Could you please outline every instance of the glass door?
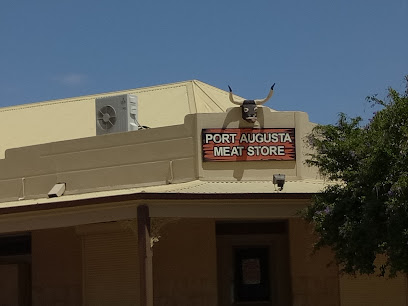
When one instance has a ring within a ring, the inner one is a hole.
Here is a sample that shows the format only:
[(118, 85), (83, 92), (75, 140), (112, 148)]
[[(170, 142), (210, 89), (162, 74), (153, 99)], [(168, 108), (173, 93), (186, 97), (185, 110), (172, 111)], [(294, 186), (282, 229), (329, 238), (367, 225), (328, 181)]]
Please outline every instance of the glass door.
[(234, 299), (236, 303), (243, 302), (269, 302), (271, 299), (269, 264), (269, 247), (236, 247), (234, 250), (235, 263), (234, 284)]

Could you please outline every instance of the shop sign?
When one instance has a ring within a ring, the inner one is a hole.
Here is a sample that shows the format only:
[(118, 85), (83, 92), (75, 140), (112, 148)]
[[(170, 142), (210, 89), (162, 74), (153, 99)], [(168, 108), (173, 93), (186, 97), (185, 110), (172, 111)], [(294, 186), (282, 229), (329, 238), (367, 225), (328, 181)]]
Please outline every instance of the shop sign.
[(270, 160), (283, 160), (287, 161), (296, 159), (295, 141), (295, 128), (272, 128), (256, 129), (246, 128), (242, 129), (236, 128), (228, 128), (224, 129), (202, 129), (202, 148), (204, 161), (247, 161)]

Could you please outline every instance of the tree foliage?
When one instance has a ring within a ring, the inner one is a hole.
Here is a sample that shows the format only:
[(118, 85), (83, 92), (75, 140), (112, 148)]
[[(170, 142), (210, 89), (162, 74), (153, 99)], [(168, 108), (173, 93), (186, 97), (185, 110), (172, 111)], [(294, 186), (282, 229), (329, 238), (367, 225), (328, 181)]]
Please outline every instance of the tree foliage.
[[(408, 273), (408, 76), (406, 76), (406, 91), (402, 94), (389, 87), (387, 99), (382, 100), (374, 96), (366, 98), (372, 103), (381, 107), (367, 124), (363, 124), (361, 118), (349, 118), (341, 113), (338, 122), (333, 125), (318, 125), (307, 138), (314, 151), (306, 162), (310, 165), (318, 167), (321, 173), (335, 183), (329, 186), (320, 194), (316, 195), (313, 204), (307, 208), (304, 215), (306, 220), (312, 223), (319, 238), (316, 247), (328, 246), (334, 251), (336, 260), (344, 272), (351, 274), (357, 273), (370, 274), (379, 268), (384, 272), (389, 271), (393, 276), (398, 272)], [(386, 255), (387, 261), (382, 267), (375, 267), (374, 261), (378, 254)]]

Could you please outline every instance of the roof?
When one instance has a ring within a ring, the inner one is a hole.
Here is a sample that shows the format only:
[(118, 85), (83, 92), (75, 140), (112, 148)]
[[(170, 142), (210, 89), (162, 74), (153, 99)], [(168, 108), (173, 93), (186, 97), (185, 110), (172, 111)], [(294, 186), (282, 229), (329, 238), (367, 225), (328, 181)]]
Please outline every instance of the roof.
[(324, 181), (320, 180), (305, 180), (287, 181), (281, 191), (270, 181), (209, 181), (195, 180), (190, 182), (172, 185), (164, 185), (145, 188), (144, 192), (154, 192), (192, 194), (264, 194), (268, 193), (283, 194), (300, 194), (298, 193), (314, 194), (320, 192), (324, 187), (326, 185)]
[(232, 106), (228, 96), (228, 92), (197, 80), (193, 80), (176, 83), (104, 93), (41, 102), (0, 108), (0, 130), (8, 132), (1, 135), (0, 158), (4, 158), (4, 152), (9, 148), (23, 147), (38, 144), (88, 137), (96, 135), (95, 104), (95, 98), (125, 94), (133, 94), (138, 96), (138, 121), (141, 125), (151, 127), (159, 127), (183, 124), (186, 114), (223, 112)]
[(61, 207), (68, 207), (79, 206), (89, 204), (98, 204), (110, 202), (121, 202), (133, 200), (149, 200), (160, 199), (171, 200), (234, 199), (268, 199), (303, 198), (310, 199), (312, 195), (320, 192), (328, 183), (322, 180), (313, 180), (307, 179), (305, 180), (287, 181), (281, 191), (270, 181), (208, 181), (196, 180), (183, 183), (131, 188), (114, 190), (91, 192), (90, 193), (65, 195), (53, 198), (45, 198), (24, 200), (0, 203), (0, 214), (41, 209), (49, 209)]

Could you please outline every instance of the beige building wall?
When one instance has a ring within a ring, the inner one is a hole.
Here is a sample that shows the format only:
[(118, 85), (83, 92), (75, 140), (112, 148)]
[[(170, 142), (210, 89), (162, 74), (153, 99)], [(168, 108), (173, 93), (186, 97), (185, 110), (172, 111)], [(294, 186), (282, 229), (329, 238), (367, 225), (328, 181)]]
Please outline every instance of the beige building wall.
[(125, 94), (138, 95), (138, 120), (140, 125), (152, 128), (182, 124), (184, 120), (185, 115), (199, 112), (222, 112), (232, 105), (229, 101), (227, 92), (199, 81), (195, 80), (177, 83), (134, 89), (63, 99), (0, 108), (0, 159), (4, 158), (6, 149), (45, 143), (94, 136), (96, 135), (95, 98)]
[(340, 306), (339, 284), (338, 269), (335, 264), (331, 264), (334, 258), (332, 253), (328, 250), (321, 250), (313, 255), (313, 245), (314, 239), (311, 228), (301, 218), (291, 218), (289, 222), (290, 260), (291, 269), (293, 306), (314, 306), (318, 305), (331, 306)]
[(65, 182), (67, 187), (65, 194), (81, 193), (94, 191), (124, 188), (137, 185), (142, 186), (181, 182), (191, 180), (196, 177), (194, 142), (190, 123), (184, 125), (130, 132), (45, 144), (29, 147), (8, 150), (6, 159), (0, 159), (0, 199), (5, 201), (16, 200), (20, 198), (30, 198), (47, 197), (47, 194), (56, 183)]
[(408, 305), (408, 284), (406, 275), (399, 275), (395, 278), (372, 276), (357, 276), (339, 275), (339, 269), (334, 263), (334, 256), (327, 248), (313, 253), (313, 245), (315, 239), (312, 233), (312, 228), (306, 224), (299, 218), (292, 218), (290, 221), (290, 241), (292, 280), (293, 301), (293, 305), (330, 305), (353, 306), (404, 306)]
[(0, 264), (0, 306), (15, 306), (19, 304), (19, 264)]
[(370, 276), (349, 276), (343, 275), (340, 279), (340, 284), (341, 306), (386, 306), (390, 305), (395, 306), (404, 306), (408, 305), (407, 285), (408, 287), (407, 276), (403, 275), (399, 275), (394, 278), (384, 277), (380, 277), (376, 275)]
[(135, 222), (107, 222), (80, 226), (76, 228), (76, 232), (81, 236), (82, 242), (83, 288), (83, 306), (110, 306), (114, 305), (129, 306), (139, 306), (140, 296), (140, 280), (137, 237), (137, 231), (135, 226)]
[(154, 300), (154, 306), (165, 306), (169, 305), (180, 306), (212, 306), (217, 305), (217, 273), (216, 260), (215, 221), (211, 219), (173, 219), (173, 222), (166, 225), (161, 228), (159, 241), (153, 246)]
[(242, 120), (239, 108), (233, 108), (226, 113), (210, 114), (194, 114), (186, 116), (184, 124), (173, 126), (58, 142), (7, 150), (6, 159), (0, 159), (0, 200), (5, 201), (45, 197), (54, 184), (62, 182), (66, 183), (66, 195), (104, 190), (120, 189), (139, 186), (158, 185), (191, 181), (196, 179), (207, 180), (238, 181), (271, 181), (274, 173), (286, 174), (288, 181), (308, 178), (313, 179), (318, 177), (316, 169), (308, 169), (304, 163), (306, 148), (304, 137), (313, 125), (308, 120), (307, 113), (297, 112), (277, 112), (261, 107), (259, 127), (296, 128), (296, 161), (202, 162), (202, 152), (201, 131), (205, 128), (221, 127), (242, 128), (250, 126)]
[(75, 232), (74, 228), (61, 228), (57, 229), (32, 231), (32, 296), (33, 306), (51, 306), (55, 305), (74, 306), (81, 305), (82, 301), (82, 270), (81, 239)]

